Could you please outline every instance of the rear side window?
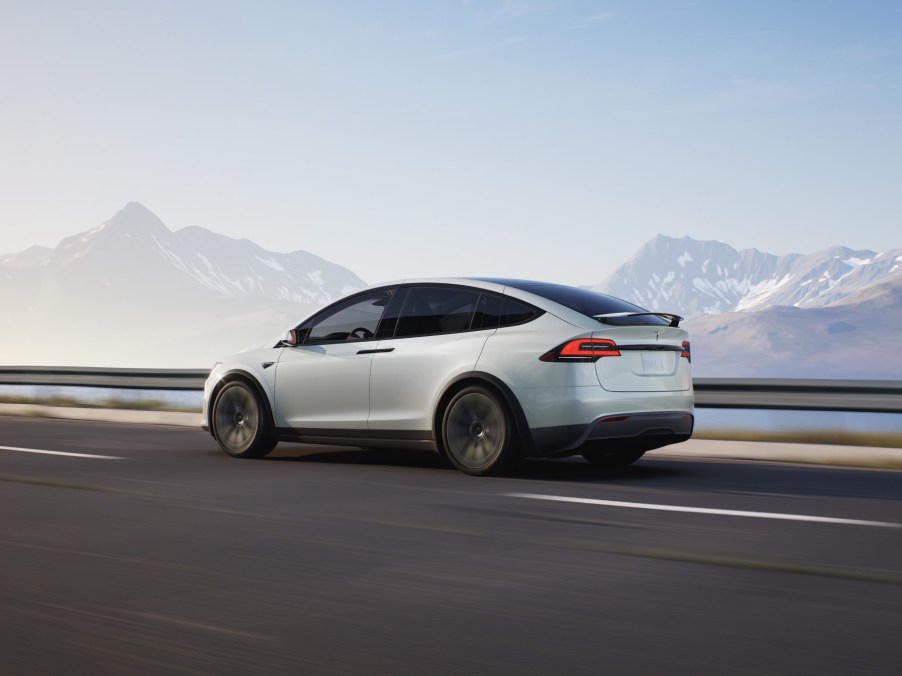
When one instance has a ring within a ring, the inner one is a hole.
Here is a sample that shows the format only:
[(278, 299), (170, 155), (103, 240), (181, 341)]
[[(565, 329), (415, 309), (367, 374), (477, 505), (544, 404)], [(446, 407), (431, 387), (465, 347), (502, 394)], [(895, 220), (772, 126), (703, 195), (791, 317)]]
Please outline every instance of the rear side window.
[(481, 296), (473, 324), (473, 329), (481, 329), (505, 327), (526, 322), (538, 316), (542, 312), (521, 302), (508, 297), (497, 296), (485, 293)]
[[(630, 312), (646, 312), (643, 308), (617, 298), (585, 289), (561, 285), (547, 284), (535, 284), (521, 287), (526, 291), (545, 298), (590, 317), (603, 314)], [(642, 316), (608, 320), (607, 324), (616, 325), (668, 325), (669, 322), (658, 316)]]
[(452, 287), (413, 287), (409, 291), (398, 321), (395, 337), (404, 337), (430, 335), (465, 331), (470, 329), (479, 294), (475, 291)]
[(502, 309), (502, 301), (501, 297), (488, 294), (483, 294), (480, 299), (476, 314), (473, 323), (474, 330), (485, 329), (491, 329), (498, 328)]
[(538, 315), (538, 311), (531, 307), (513, 299), (504, 297), (502, 307), (502, 313), (500, 319), (500, 327), (504, 327), (522, 323), (527, 321)]

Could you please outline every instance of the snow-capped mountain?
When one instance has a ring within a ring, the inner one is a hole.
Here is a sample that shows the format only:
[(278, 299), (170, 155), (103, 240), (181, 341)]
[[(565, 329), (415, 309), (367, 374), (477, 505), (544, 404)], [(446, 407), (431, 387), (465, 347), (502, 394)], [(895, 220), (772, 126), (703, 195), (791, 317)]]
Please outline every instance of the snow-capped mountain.
[(324, 304), (365, 285), (363, 281), (349, 270), (304, 251), (277, 253), (267, 251), (247, 239), (236, 240), (193, 225), (176, 232), (168, 229), (159, 218), (139, 203), (131, 202), (111, 219), (91, 230), (65, 239), (52, 251), (28, 250), (1, 264), (23, 267), (25, 258), (47, 268), (85, 273), (94, 280), (115, 281), (119, 284), (130, 278), (146, 284), (177, 288), (181, 296), (187, 293), (218, 297), (253, 297), (300, 303)]
[(684, 324), (691, 336), (693, 359), (693, 374), (697, 377), (753, 377), (902, 380), (902, 359), (896, 346), (902, 333), (902, 275), (863, 289), (836, 303), (821, 307), (772, 306), (759, 311), (726, 313), (696, 317)]
[(0, 362), (11, 363), (188, 367), (203, 366), (225, 354), (259, 344), (291, 326), (318, 307), (366, 285), (352, 271), (307, 252), (273, 253), (246, 239), (237, 240), (194, 226), (173, 232), (145, 207), (133, 201), (102, 225), (65, 239), (54, 249), (38, 247), (0, 257)]
[(790, 306), (802, 308), (825, 307), (841, 301), (869, 287), (902, 274), (902, 248), (878, 254), (872, 251), (833, 247), (809, 255), (793, 254), (778, 256), (751, 249), (739, 251), (717, 241), (697, 241), (687, 237), (677, 239), (660, 235), (642, 247), (638, 253), (594, 288), (653, 310), (670, 311), (689, 317), (728, 312), (760, 310), (772, 306)]
[(8, 254), (0, 256), (0, 266), (7, 266), (10, 268), (16, 268), (36, 266), (44, 263), (52, 252), (51, 248), (38, 245), (35, 245), (21, 252), (13, 254)]
[[(270, 253), (247, 239), (237, 240), (194, 226), (173, 232), (141, 204), (131, 203), (109, 220), (93, 229), (65, 239), (55, 249), (35, 246), (17, 254), (0, 255), (0, 363), (174, 368), (207, 366), (226, 354), (268, 343), (320, 306), (365, 285), (363, 281), (347, 269), (306, 252)], [(902, 331), (902, 249), (880, 253), (834, 247), (809, 255), (776, 256), (753, 250), (737, 251), (726, 244), (658, 236), (596, 288), (649, 308), (685, 315), (692, 342), (694, 375), (706, 377), (902, 378), (902, 358), (895, 346)]]
[(881, 253), (835, 246), (809, 255), (793, 254), (778, 256), (751, 249), (739, 251), (719, 242), (657, 236), (595, 288), (650, 309), (674, 312), (690, 319), (684, 325), (689, 330), (693, 347), (693, 374), (698, 377), (753, 377), (902, 379), (902, 359), (895, 348), (902, 325), (902, 248)]

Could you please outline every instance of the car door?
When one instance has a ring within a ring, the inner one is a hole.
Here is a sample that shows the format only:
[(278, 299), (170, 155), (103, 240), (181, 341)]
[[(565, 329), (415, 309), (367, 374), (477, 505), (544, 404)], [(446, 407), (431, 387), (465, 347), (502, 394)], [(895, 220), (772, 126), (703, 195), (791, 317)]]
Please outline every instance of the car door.
[(369, 427), (372, 437), (397, 438), (427, 437), (432, 428), (432, 416), (441, 388), (456, 376), (473, 370), (487, 338), (495, 329), (474, 329), (473, 318), (481, 294), (479, 289), (449, 285), (409, 286), (396, 323), (391, 319), (393, 333), (379, 341), (371, 367)]
[(292, 428), (302, 434), (316, 434), (324, 436), (365, 436), (370, 403), (369, 390), (370, 367), (376, 342), (375, 335), (379, 322), (391, 295), (390, 290), (379, 290), (355, 296), (330, 308), (299, 327), (301, 344), (284, 348), (278, 364), (275, 382), (275, 414), (280, 427)]

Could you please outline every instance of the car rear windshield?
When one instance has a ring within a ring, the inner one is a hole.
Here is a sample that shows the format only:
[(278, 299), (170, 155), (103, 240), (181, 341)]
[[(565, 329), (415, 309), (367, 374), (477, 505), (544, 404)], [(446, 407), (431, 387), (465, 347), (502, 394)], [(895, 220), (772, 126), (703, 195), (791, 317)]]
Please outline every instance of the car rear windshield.
[[(528, 284), (516, 287), (542, 297), (590, 317), (597, 315), (628, 312), (646, 312), (647, 310), (623, 300), (587, 289), (553, 284)], [(653, 314), (633, 317), (615, 318), (610, 319), (605, 323), (613, 325), (666, 325), (670, 322)]]

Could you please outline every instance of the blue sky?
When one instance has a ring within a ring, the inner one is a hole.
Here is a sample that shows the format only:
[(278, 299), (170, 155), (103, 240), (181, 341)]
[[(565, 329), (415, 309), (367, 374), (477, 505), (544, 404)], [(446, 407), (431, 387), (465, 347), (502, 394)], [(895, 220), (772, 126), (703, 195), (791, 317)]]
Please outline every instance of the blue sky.
[(480, 274), (529, 277), (581, 284), (598, 282), (656, 233), (711, 239), (777, 253), (812, 251), (833, 244), (882, 250), (902, 245), (902, 2), (793, 0), (658, 2), (540, 0), (419, 2), (3, 1), (0, 14), (0, 254), (58, 240), (102, 222), (129, 201), (141, 201), (174, 229), (195, 224), (280, 251), (306, 249), (349, 267), (370, 282), (411, 276)]

